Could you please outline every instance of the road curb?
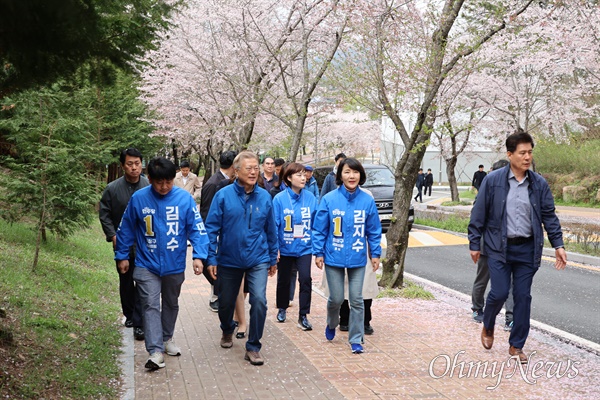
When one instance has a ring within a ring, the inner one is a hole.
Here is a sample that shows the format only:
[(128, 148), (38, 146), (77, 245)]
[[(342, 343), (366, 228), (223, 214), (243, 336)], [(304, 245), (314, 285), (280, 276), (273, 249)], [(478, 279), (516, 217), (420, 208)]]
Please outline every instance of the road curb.
[[(594, 354), (600, 356), (600, 344), (595, 343), (567, 332), (535, 320), (531, 318), (530, 323), (533, 328), (563, 342), (584, 350)], [(410, 280), (421, 285), (426, 289), (432, 289), (436, 291), (445, 293), (462, 301), (470, 305), (471, 303), (471, 298), (470, 296), (455, 290), (446, 287), (442, 285), (406, 272), (403, 275)], [(441, 299), (437, 299), (450, 304), (452, 303)], [(501, 312), (504, 316), (505, 309), (503, 308)]]
[(122, 380), (120, 400), (135, 400), (135, 386), (134, 363), (134, 340), (132, 332), (132, 328), (127, 328), (123, 326), (120, 329), (122, 337), (121, 353), (119, 357), (119, 361), (121, 369), (121, 374)]

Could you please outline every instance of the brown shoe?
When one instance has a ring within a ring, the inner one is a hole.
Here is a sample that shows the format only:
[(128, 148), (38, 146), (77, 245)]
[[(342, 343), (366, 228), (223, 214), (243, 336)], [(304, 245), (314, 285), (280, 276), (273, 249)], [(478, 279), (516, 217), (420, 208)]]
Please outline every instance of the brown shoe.
[(484, 325), (481, 335), (481, 340), (482, 344), (485, 349), (491, 349), (493, 344), (494, 338), (494, 329), (486, 329)]
[(221, 339), (220, 342), (220, 346), (223, 348), (231, 348), (233, 345), (233, 339), (232, 341), (233, 334), (223, 334)]
[(253, 365), (262, 365), (264, 364), (264, 360), (260, 354), (259, 352), (251, 351), (246, 351), (245, 356), (245, 360), (249, 361)]
[(509, 348), (509, 354), (512, 356), (518, 356), (518, 358), (521, 364), (527, 364), (528, 362), (528, 356), (523, 352), (521, 348), (518, 348), (511, 346)]

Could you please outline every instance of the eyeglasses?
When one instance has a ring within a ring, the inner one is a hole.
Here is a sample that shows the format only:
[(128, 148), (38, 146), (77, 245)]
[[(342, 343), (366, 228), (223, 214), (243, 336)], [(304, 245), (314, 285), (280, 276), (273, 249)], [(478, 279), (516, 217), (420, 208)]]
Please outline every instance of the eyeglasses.
[(243, 169), (247, 172), (255, 171), (256, 172), (260, 171), (260, 169), (257, 165), (256, 167), (244, 167)]

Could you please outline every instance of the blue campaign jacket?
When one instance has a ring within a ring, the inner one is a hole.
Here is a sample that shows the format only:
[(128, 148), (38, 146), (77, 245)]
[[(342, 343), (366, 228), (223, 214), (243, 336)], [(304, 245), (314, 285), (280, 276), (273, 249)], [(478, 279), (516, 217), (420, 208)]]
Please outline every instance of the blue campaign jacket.
[[(475, 251), (483, 251), (489, 257), (505, 262), (507, 249), (507, 225), (506, 202), (509, 189), (508, 177), (511, 165), (491, 172), (484, 178), (479, 190), (476, 201), (472, 209), (470, 222), (468, 227), (469, 249)], [(562, 235), (561, 225), (555, 211), (553, 196), (547, 183), (542, 176), (528, 170), (529, 186), (529, 198), (531, 206), (531, 219), (534, 243), (533, 262), (540, 266), (544, 240), (542, 224), (546, 231), (551, 245), (556, 248), (564, 245)], [(480, 244), (482, 235), (486, 236), (483, 250)]]
[(325, 195), (320, 201), (313, 226), (313, 254), (318, 257), (324, 257), (325, 264), (337, 267), (352, 268), (365, 266), (367, 261), (367, 242), (370, 249), (371, 257), (378, 259), (381, 255), (381, 226), (375, 202), (371, 196), (359, 188), (351, 195), (342, 184), (340, 187)]
[(313, 194), (317, 200), (318, 203), (319, 195), (319, 191), (318, 184), (314, 176), (311, 176), (311, 179), (307, 182), (306, 183), (305, 190), (307, 190)]
[(269, 193), (256, 185), (251, 193), (247, 194), (237, 180), (232, 184), (228, 185), (217, 192), (214, 197), (205, 223), (210, 244), (207, 264), (211, 265), (247, 269), (266, 262), (270, 266), (276, 265), (278, 249), (276, 227), (274, 217), (272, 200)]
[[(312, 253), (311, 230), (318, 203), (314, 195), (305, 189), (301, 190), (300, 194), (296, 194), (291, 188), (287, 187), (285, 190), (276, 195), (273, 201), (275, 219), (278, 235), (279, 251), (282, 256), (298, 257)], [(303, 225), (304, 236), (301, 238), (294, 238), (294, 225)]]
[(166, 195), (160, 195), (150, 185), (135, 192), (131, 198), (125, 211), (117, 232), (117, 244), (115, 256), (115, 260), (124, 260), (129, 258), (129, 249), (134, 243), (137, 247), (135, 260), (136, 268), (145, 268), (157, 275), (164, 276), (184, 272), (186, 265), (187, 239), (191, 242), (193, 249), (193, 258), (206, 259), (208, 252), (208, 238), (198, 208), (190, 193), (176, 186)]

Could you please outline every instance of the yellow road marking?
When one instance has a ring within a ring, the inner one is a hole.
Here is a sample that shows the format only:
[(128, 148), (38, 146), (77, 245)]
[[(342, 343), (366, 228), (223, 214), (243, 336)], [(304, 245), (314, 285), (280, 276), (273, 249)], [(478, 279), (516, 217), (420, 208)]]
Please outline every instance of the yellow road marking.
[(421, 238), (421, 240), (418, 239), (411, 232), (409, 236), (409, 247), (439, 246), (456, 245), (460, 245), (469, 244), (468, 239), (463, 237), (444, 232), (432, 231), (420, 231), (418, 236), (421, 237), (423, 233), (426, 233), (426, 236), (430, 236), (433, 240), (429, 241), (424, 240)]
[[(567, 266), (575, 267), (584, 269), (596, 272), (600, 272), (600, 267), (597, 267), (583, 264), (571, 261), (567, 261)], [(542, 259), (549, 262), (554, 263), (556, 259), (552, 257), (542, 256)]]

